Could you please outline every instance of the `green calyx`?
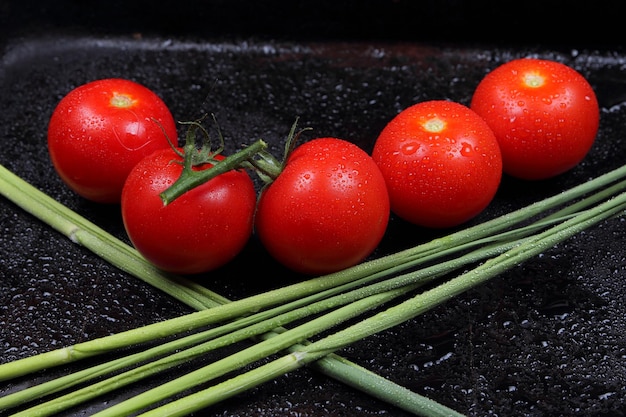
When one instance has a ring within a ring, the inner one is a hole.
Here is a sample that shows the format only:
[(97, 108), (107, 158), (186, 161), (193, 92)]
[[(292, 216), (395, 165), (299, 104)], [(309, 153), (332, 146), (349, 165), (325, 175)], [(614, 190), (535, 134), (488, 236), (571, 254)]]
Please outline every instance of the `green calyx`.
[[(224, 139), (214, 116), (212, 117), (218, 129), (219, 145), (217, 149), (212, 149), (209, 132), (202, 126), (201, 121), (182, 122), (189, 126), (185, 138), (185, 143), (182, 152), (171, 142), (173, 148), (183, 159), (183, 170), (177, 181), (159, 195), (166, 206), (186, 192), (205, 183), (221, 174), (225, 173), (231, 170), (247, 169), (256, 173), (266, 185), (275, 180), (282, 171), (289, 155), (293, 150), (302, 132), (309, 129), (302, 129), (297, 131), (297, 119), (293, 124), (288, 136), (282, 161), (278, 161), (267, 149), (267, 143), (260, 139), (233, 154), (221, 159), (217, 158), (224, 150)], [(203, 137), (200, 143), (198, 143), (198, 131), (202, 133)], [(202, 169), (202, 165), (211, 164), (210, 168)]]

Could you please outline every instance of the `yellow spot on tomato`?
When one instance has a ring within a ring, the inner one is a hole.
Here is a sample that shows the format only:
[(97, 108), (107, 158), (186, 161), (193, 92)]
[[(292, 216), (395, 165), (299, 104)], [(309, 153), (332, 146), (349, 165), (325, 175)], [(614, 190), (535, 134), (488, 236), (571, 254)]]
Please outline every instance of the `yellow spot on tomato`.
[(527, 86), (531, 88), (538, 88), (544, 85), (545, 81), (544, 77), (538, 73), (534, 72), (529, 72), (524, 75), (524, 84)]
[(444, 121), (437, 117), (434, 117), (430, 119), (423, 123), (423, 128), (427, 131), (433, 133), (437, 133), (442, 132), (445, 128), (446, 124), (445, 121)]
[(124, 108), (132, 107), (135, 103), (135, 99), (134, 101), (129, 95), (120, 93), (114, 93), (114, 94), (110, 100), (110, 103), (113, 107)]

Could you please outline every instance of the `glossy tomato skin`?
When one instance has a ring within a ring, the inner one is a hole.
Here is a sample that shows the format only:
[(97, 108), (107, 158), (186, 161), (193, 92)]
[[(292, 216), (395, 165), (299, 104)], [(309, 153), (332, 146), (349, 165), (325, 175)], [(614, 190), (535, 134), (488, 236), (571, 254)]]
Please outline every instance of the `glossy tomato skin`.
[(180, 274), (198, 274), (216, 269), (231, 261), (246, 245), (252, 232), (254, 211), (256, 202), (256, 191), (252, 180), (246, 171), (229, 171), (183, 194), (165, 207), (159, 194), (177, 180), (183, 168), (179, 163), (182, 159), (170, 148), (157, 151), (141, 160), (131, 171), (124, 186), (121, 199), (122, 218), (127, 233), (134, 246), (146, 259), (163, 270)]
[(371, 254), (384, 236), (390, 215), (388, 194), (381, 174), (369, 155), (355, 144), (338, 138), (317, 138), (298, 146), (290, 155), (282, 172), (260, 195), (255, 220), (256, 234), (272, 256), (290, 269), (303, 274), (323, 274), (337, 271), (355, 265)]
[(511, 60), (489, 72), (478, 85), (473, 95), (470, 107), (484, 118), (494, 132), (499, 142), (503, 156), (504, 172), (518, 178), (532, 180), (549, 178), (568, 171), (582, 161), (593, 145), (599, 126), (599, 106), (593, 88), (581, 74), (564, 64), (555, 61), (529, 58)]
[(469, 220), (485, 209), (492, 200), (499, 186), (502, 175), (502, 160), (496, 137), (481, 117), (462, 104), (444, 100), (434, 100), (417, 103), (403, 110), (390, 121), (381, 132), (374, 145), (372, 156), (384, 176), (389, 191), (392, 211), (401, 218), (413, 224), (431, 228), (446, 228), (456, 226)]
[(52, 163), (63, 181), (73, 190), (87, 199), (100, 203), (119, 203), (123, 185), (129, 172), (138, 161), (156, 150), (170, 146), (166, 135), (176, 144), (177, 139), (176, 123), (170, 111), (161, 98), (145, 86), (129, 80), (112, 78), (93, 81), (77, 87), (62, 98), (53, 112), (48, 127), (48, 148)]

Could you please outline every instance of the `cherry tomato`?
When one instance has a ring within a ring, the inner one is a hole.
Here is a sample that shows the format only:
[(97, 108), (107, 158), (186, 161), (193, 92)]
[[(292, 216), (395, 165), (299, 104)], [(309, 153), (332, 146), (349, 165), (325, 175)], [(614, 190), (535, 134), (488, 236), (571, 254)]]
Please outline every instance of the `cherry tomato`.
[(592, 147), (599, 127), (599, 107), (595, 93), (588, 81), (578, 72), (566, 65), (555, 61), (527, 58), (522, 58), (510, 61), (494, 69), (481, 80), (473, 95), (470, 107), (484, 118), (494, 132), (501, 148), (504, 172), (512, 176), (529, 180), (550, 178), (569, 170), (581, 162)]
[(173, 184), (182, 172), (182, 159), (171, 147), (157, 151), (141, 160), (131, 171), (123, 188), (121, 199), (122, 220), (127, 233), (134, 247), (148, 260), (161, 269), (180, 274), (196, 274), (216, 269), (232, 260), (245, 246), (252, 232), (256, 195), (254, 184), (248, 173), (242, 170), (228, 171), (185, 193), (167, 205), (163, 204), (160, 193)]
[(434, 100), (415, 104), (403, 110), (390, 121), (381, 132), (374, 145), (372, 156), (383, 174), (389, 191), (392, 211), (401, 218), (411, 223), (432, 228), (442, 228), (455, 226), (467, 221), (483, 211), (492, 200), (499, 186), (502, 174), (502, 163), (500, 151), (495, 136), (482, 118), (464, 105), (452, 101)]
[(170, 111), (161, 98), (144, 86), (129, 80), (121, 79), (101, 79), (82, 85), (69, 92), (58, 104), (51, 117), (48, 128), (48, 147), (52, 163), (62, 180), (78, 194), (90, 200), (101, 203), (119, 203), (122, 187), (129, 172), (138, 161), (158, 149), (170, 147), (167, 137), (175, 144), (177, 140), (176, 124)]
[(355, 144), (338, 138), (317, 138), (300, 145), (289, 155), (283, 170), (274, 181), (263, 190), (259, 198), (255, 220), (256, 232), (260, 240), (274, 258), (292, 270), (306, 274), (322, 274), (337, 271), (356, 264), (373, 252), (385, 233), (389, 218), (389, 200), (383, 177), (370, 156)]

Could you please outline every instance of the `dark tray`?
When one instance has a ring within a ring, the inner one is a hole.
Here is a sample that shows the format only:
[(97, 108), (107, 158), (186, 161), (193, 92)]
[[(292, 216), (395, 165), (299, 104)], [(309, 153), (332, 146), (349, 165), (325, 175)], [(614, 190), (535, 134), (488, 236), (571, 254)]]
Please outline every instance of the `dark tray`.
[[(450, 99), (467, 104), (478, 81), (488, 70), (509, 59), (530, 55), (559, 60), (581, 71), (596, 89), (602, 110), (600, 132), (591, 153), (577, 168), (554, 179), (530, 184), (506, 177), (494, 202), (473, 224), (556, 193), (623, 164), (626, 158), (623, 130), (626, 120), (626, 80), (622, 74), (626, 57), (617, 49), (486, 45), (475, 46), (428, 42), (309, 40), (288, 41), (241, 37), (230, 38), (166, 37), (148, 33), (110, 33), (91, 36), (69, 31), (18, 35), (4, 41), (0, 72), (0, 138), (0, 163), (56, 199), (125, 240), (118, 207), (89, 203), (67, 190), (52, 169), (45, 144), (47, 121), (57, 102), (73, 87), (103, 77), (125, 77), (142, 83), (160, 94), (178, 120), (193, 120), (207, 112), (214, 112), (231, 148), (263, 137), (277, 155), (296, 116), (300, 116), (300, 125), (314, 128), (309, 136), (338, 136), (355, 142), (368, 151), (385, 123), (403, 107), (427, 99)], [(626, 363), (625, 230), (623, 219), (613, 219), (572, 239), (496, 279), (406, 323), (342, 350), (340, 354), (398, 383), (469, 415), (590, 416), (625, 416)], [(0, 363), (191, 312), (189, 308), (99, 259), (0, 197)], [(403, 412), (305, 368), (197, 414), (220, 416), (405, 416)], [(272, 262), (253, 238), (239, 258), (223, 269), (193, 278), (232, 300), (301, 279)], [(392, 217), (388, 234), (373, 257), (425, 241), (442, 233), (417, 228)], [(63, 415), (86, 415), (176, 375), (185, 369), (107, 396)], [(1, 385), (0, 394), (76, 368), (69, 366)], [(253, 261), (264, 274), (251, 276), (246, 267)], [(209, 361), (210, 357), (190, 364), (190, 368)]]

